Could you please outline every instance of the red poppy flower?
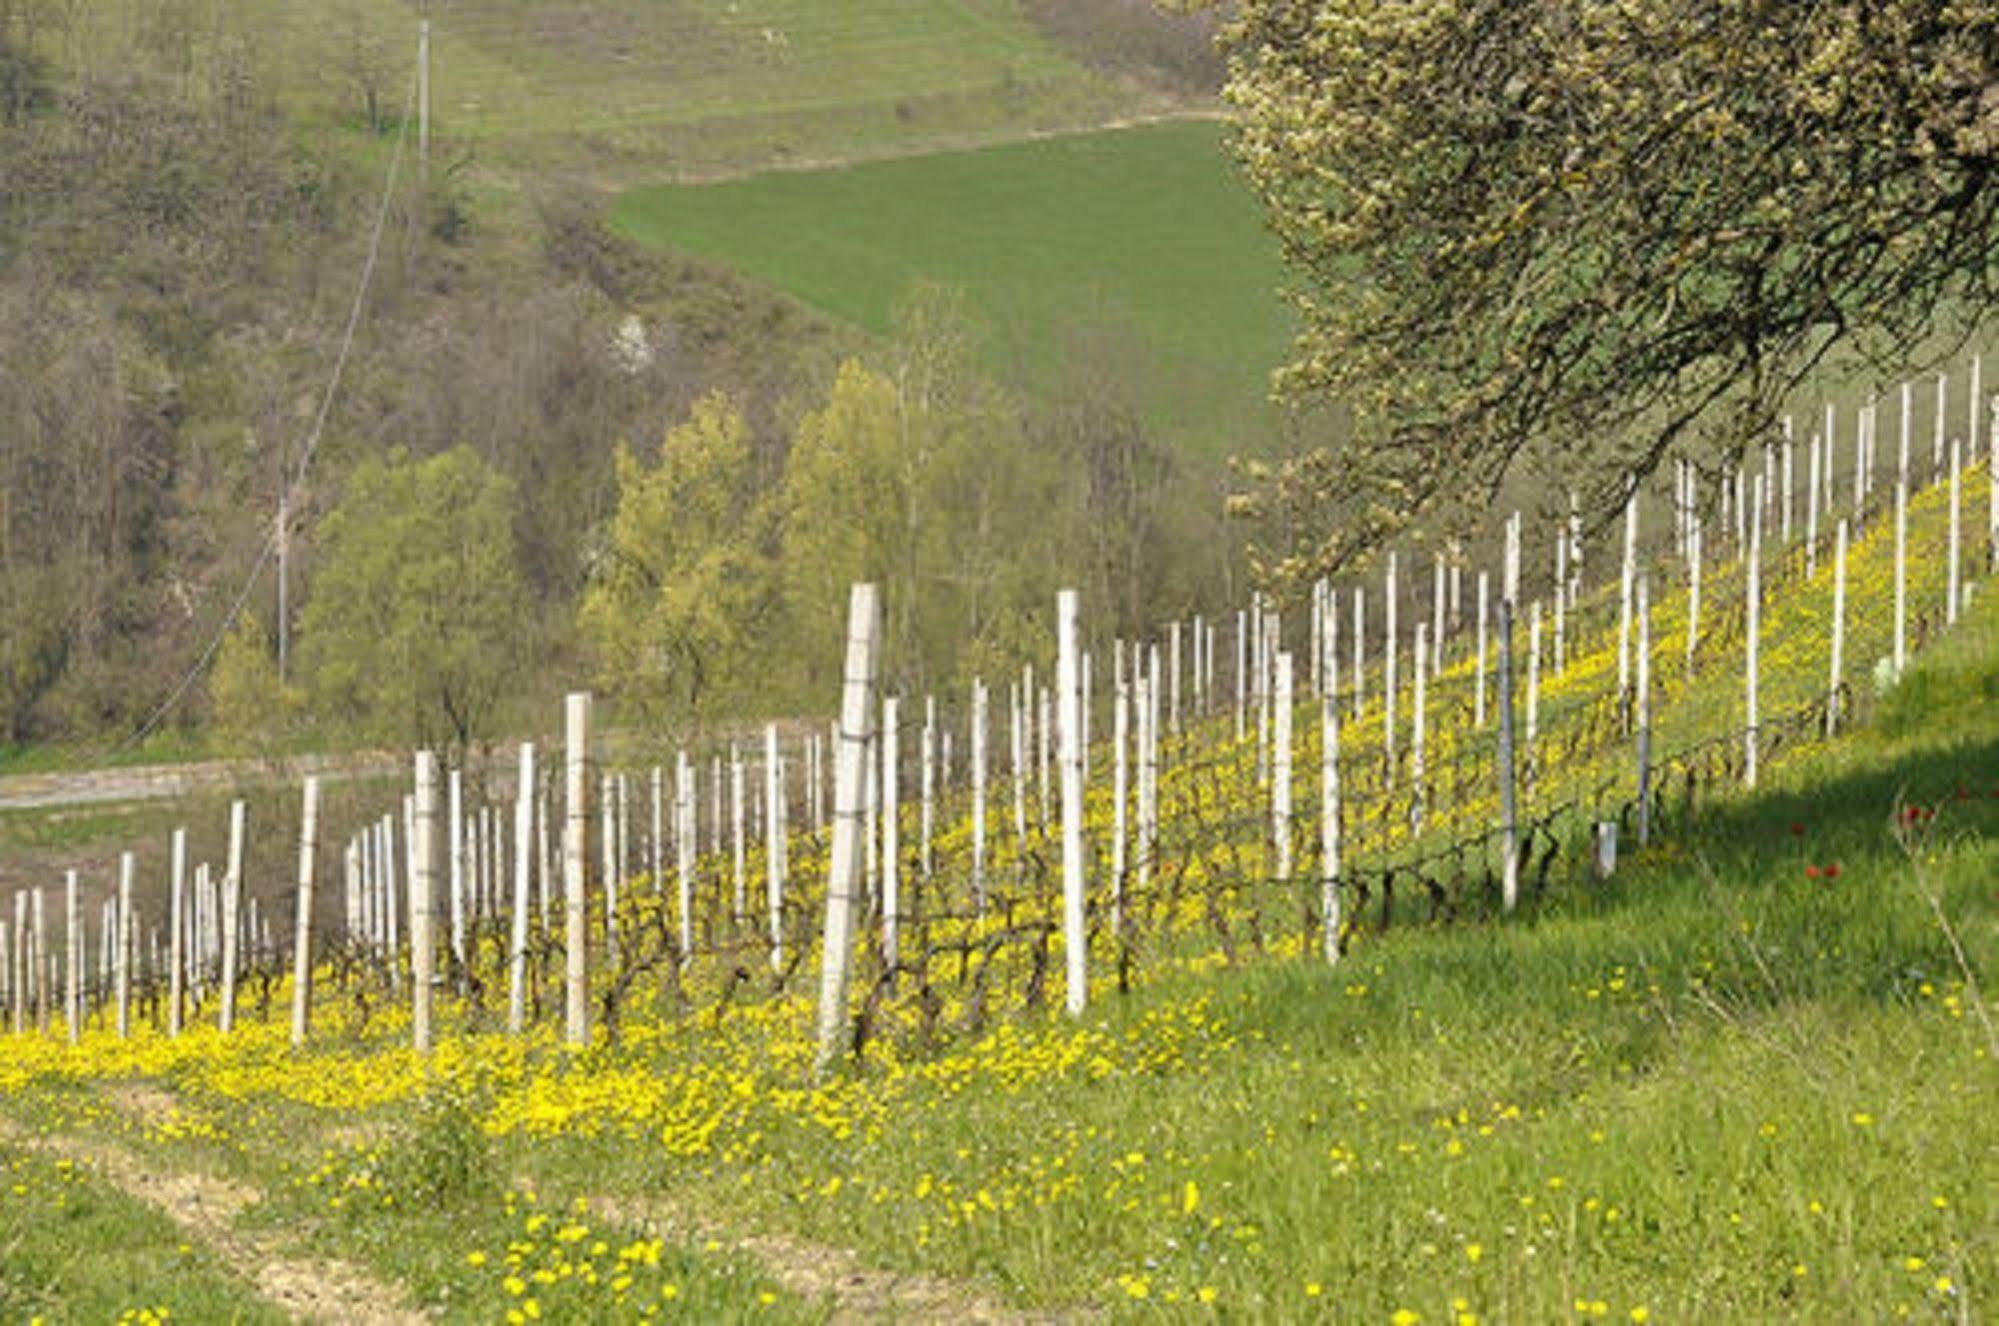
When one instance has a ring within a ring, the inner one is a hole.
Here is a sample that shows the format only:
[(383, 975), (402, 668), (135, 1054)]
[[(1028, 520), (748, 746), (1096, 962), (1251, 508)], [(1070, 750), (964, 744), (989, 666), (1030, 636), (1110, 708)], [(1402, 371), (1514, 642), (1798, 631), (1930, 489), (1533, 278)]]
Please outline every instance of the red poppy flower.
[(1814, 865), (1807, 865), (1805, 868), (1805, 874), (1808, 879), (1817, 879), (1820, 874), (1819, 868)]
[(1804, 824), (1797, 822), (1793, 822), (1790, 826), (1790, 831), (1793, 836), (1802, 836), (1805, 831)]
[(1840, 873), (1840, 866), (1836, 863), (1831, 863), (1824, 867), (1824, 876), (1828, 879), (1835, 879), (1839, 877)]

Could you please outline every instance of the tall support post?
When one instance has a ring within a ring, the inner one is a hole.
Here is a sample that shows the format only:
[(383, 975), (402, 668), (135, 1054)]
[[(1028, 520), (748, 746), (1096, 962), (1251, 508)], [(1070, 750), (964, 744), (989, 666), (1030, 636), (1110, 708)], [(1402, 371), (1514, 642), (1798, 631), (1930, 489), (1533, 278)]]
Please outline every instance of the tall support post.
[(776, 723), (766, 725), (765, 745), (766, 899), (770, 961), (774, 971), (781, 971), (783, 962), (783, 913), (787, 846), (783, 821), (783, 803), (784, 785), (780, 750)]
[(975, 911), (982, 916), (986, 902), (988, 746), (988, 719), (989, 693), (982, 680), (975, 677), (972, 686), (971, 743), (972, 847), (972, 892)]
[(1906, 478), (1899, 478), (1896, 485), (1896, 498), (1894, 566), (1894, 610), (1892, 663), (1895, 677), (1899, 679), (1906, 665), (1907, 571), (1907, 509), (1908, 487)]
[(1398, 647), (1397, 632), (1396, 553), (1389, 552), (1384, 587), (1384, 637), (1383, 670), (1384, 684), (1383, 747), (1385, 759), (1385, 783), (1392, 784), (1395, 776), (1397, 753), (1396, 733), (1397, 717), (1397, 665)]
[(1949, 518), (1947, 548), (1947, 595), (1946, 622), (1954, 625), (1958, 618), (1961, 598), (1960, 581), (1962, 443), (1952, 438), (1949, 449)]
[(126, 851), (120, 854), (118, 888), (113, 918), (114, 972), (117, 1034), (121, 1040), (130, 1035), (130, 1009), (134, 924), (132, 912), (135, 859), (133, 852)]
[(902, 916), (900, 842), (899, 698), (890, 696), (882, 699), (880, 751), (881, 795), (880, 852), (882, 891), (883, 957), (885, 966), (893, 969), (899, 958), (899, 935)]
[(925, 719), (921, 730), (920, 769), (919, 866), (922, 877), (927, 881), (933, 873), (934, 804), (937, 778), (937, 730), (935, 697), (927, 695), (925, 699)]
[(437, 764), (434, 751), (416, 751), (414, 763), (415, 811), (412, 825), (408, 889), (412, 987), (412, 1044), (419, 1054), (429, 1054), (433, 1045), (433, 1023), (435, 944), (433, 932), (437, 817), (438, 807)]
[(529, 930), (535, 853), (534, 826), (535, 817), (536, 755), (534, 743), (522, 743), (518, 755), (518, 770), (514, 812), (514, 834), (513, 891), (509, 937), (509, 994), (508, 1031), (516, 1037), (524, 1032), (528, 975)]
[(1847, 576), (1848, 522), (1840, 520), (1836, 533), (1835, 569), (1827, 703), (1825, 722), (1826, 736), (1832, 736), (1837, 732), (1839, 723), (1840, 690), (1843, 676)]
[(1169, 633), (1169, 731), (1177, 736), (1181, 730), (1181, 675), (1182, 667), (1181, 642), (1182, 624), (1176, 621), (1170, 624)]
[(665, 848), (664, 825), (664, 777), (662, 768), (655, 763), (649, 770), (649, 864), (651, 885), (655, 895), (664, 895)]
[(1018, 859), (1024, 860), (1026, 853), (1026, 760), (1022, 702), (1023, 698), (1018, 686), (1010, 686), (1011, 759), (1015, 852)]
[[(1340, 882), (1340, 794), (1338, 768), (1340, 735), (1338, 707), (1334, 693), (1337, 688), (1336, 679), (1326, 687), (1321, 699), (1321, 791), (1320, 824), (1322, 954), (1328, 965), (1337, 964), (1340, 955), (1341, 913)], [(1336, 653), (1328, 649), (1329, 667), (1336, 671)]]
[(1625, 507), (1623, 550), (1620, 577), (1619, 666), (1618, 692), (1620, 704), (1628, 704), (1630, 696), (1631, 672), (1631, 634), (1638, 517), (1636, 483), (1627, 478), (1630, 489)]
[(693, 943), (693, 878), (696, 866), (698, 823), (698, 811), (694, 769), (686, 750), (676, 751), (675, 780), (676, 802), (676, 873), (678, 930), (680, 949), (679, 960), (684, 964), (691, 954)]
[[(1087, 1004), (1087, 934), (1085, 922), (1085, 874), (1083, 832), (1084, 800), (1081, 728), (1081, 689), (1079, 623), (1079, 596), (1073, 589), (1058, 592), (1058, 719), (1060, 750), (1065, 955), (1066, 959), (1066, 1008), (1071, 1016), (1081, 1015)], [(1175, 694), (1177, 702), (1178, 627), (1175, 631)]]
[(565, 828), (562, 846), (565, 929), (565, 1046), (578, 1050), (588, 1046), (590, 1034), (587, 995), (588, 969), (588, 914), (587, 907), (589, 755), (592, 697), (588, 692), (572, 692), (565, 697)]
[(827, 902), (817, 1024), (817, 1070), (823, 1075), (842, 1054), (848, 1022), (847, 991), (853, 943), (855, 906), (861, 870), (865, 766), (874, 706), (880, 615), (878, 587), (872, 584), (855, 584), (851, 590), (839, 738), (835, 753), (834, 821), (829, 860)]
[(1518, 897), (1518, 855), (1512, 648), (1513, 604), (1502, 596), (1497, 605), (1495, 625), (1498, 637), (1497, 671), (1499, 808), (1501, 817), (1502, 883), (1502, 907), (1509, 914), (1516, 908)]
[(1652, 776), (1651, 609), (1648, 576), (1641, 575), (1637, 584), (1638, 621), (1637, 693), (1635, 711), (1637, 727), (1637, 758), (1638, 766), (1636, 827), (1637, 841), (1641, 847), (1649, 841), (1651, 812), (1651, 780)]
[(240, 945), (246, 803), (239, 799), (232, 802), (230, 813), (228, 868), (222, 887), (221, 924), (221, 987), (218, 1024), (223, 1033), (232, 1032), (235, 1018), (236, 988), (240, 956)]
[[(1567, 544), (1559, 535), (1555, 540), (1556, 560), (1553, 600), (1554, 655), (1553, 666), (1558, 677), (1566, 671), (1567, 656), (1566, 647), (1566, 596), (1564, 589), (1566, 578)], [(1690, 548), (1691, 506), (1690, 502), (1686, 519), (1688, 544)]]
[[(1781, 455), (1781, 474), (1782, 492), (1781, 513), (1782, 541), (1787, 550), (1791, 546), (1793, 535), (1794, 491), (1794, 455), (1795, 449), (1792, 417), (1787, 415), (1783, 420), (1783, 437)], [(1906, 405), (1906, 390), (1904, 397)]]
[(1354, 720), (1358, 723), (1363, 713), (1365, 689), (1365, 588), (1357, 585), (1353, 590), (1352, 601), (1353, 655), (1352, 678), (1353, 695), (1352, 700)]
[(303, 1047), (309, 1031), (312, 993), (312, 937), (317, 854), (317, 828), (320, 783), (317, 776), (307, 776), (303, 785), (298, 867), (297, 907), (294, 931), (294, 977), (291, 1034), (291, 1044), (295, 1049)]
[(1760, 710), (1759, 697), (1761, 596), (1761, 521), (1751, 519), (1746, 573), (1747, 625), (1745, 669), (1745, 745), (1744, 778), (1745, 786), (1756, 787), (1760, 742)]
[(1246, 718), (1248, 663), (1248, 617), (1246, 612), (1239, 610), (1236, 615), (1235, 722), (1235, 737), (1238, 744), (1246, 739)]
[(185, 978), (188, 959), (187, 946), (188, 931), (186, 902), (187, 874), (186, 832), (184, 828), (175, 828), (170, 839), (169, 964), (168, 1030), (171, 1037), (180, 1036), (185, 1014)]
[(1691, 552), (1688, 564), (1688, 618), (1685, 643), (1685, 667), (1688, 674), (1692, 674), (1699, 635), (1699, 626), (1704, 548), (1704, 525), (1697, 511), (1691, 518), (1689, 535)]
[(81, 930), (78, 890), (78, 871), (69, 868), (65, 874), (65, 1017), (68, 1041), (73, 1045), (79, 1043), (81, 1032), (82, 996), (81, 968), (85, 952)]
[(1124, 642), (1115, 642), (1113, 712), (1112, 851), (1112, 931), (1121, 936), (1123, 929), (1124, 882), (1127, 865), (1128, 803), (1129, 776), (1128, 749), (1130, 734), (1130, 681), (1127, 674)]
[(731, 743), (729, 770), (730, 775), (732, 878), (733, 887), (732, 916), (735, 925), (740, 928), (747, 919), (747, 854), (745, 812), (745, 766), (739, 748)]
[(1822, 456), (1820, 439), (1814, 435), (1809, 451), (1809, 477), (1806, 513), (1806, 552), (1808, 577), (1816, 575), (1818, 516), (1820, 501)]
[(1439, 551), (1435, 556), (1432, 598), (1432, 623), (1430, 637), (1431, 654), (1430, 669), (1434, 674), (1442, 671), (1442, 653), (1445, 630), (1445, 614), (1447, 583), (1446, 563), (1443, 553)]
[(1482, 730), (1486, 723), (1489, 596), (1489, 572), (1482, 570), (1477, 575), (1477, 605), (1474, 727)]
[(453, 768), (447, 774), (447, 810), (450, 947), (456, 980), (461, 989), (465, 986), (469, 969), (466, 939), (466, 903), (467, 881), (466, 860), (467, 832), (464, 815), (462, 769)]
[(1290, 651), (1278, 651), (1273, 659), (1275, 672), (1273, 773), (1271, 797), (1271, 824), (1274, 868), (1273, 877), (1280, 883), (1289, 881), (1292, 871), (1292, 850), (1291, 837), (1292, 799), (1293, 659)]
[(1154, 680), (1147, 676), (1139, 660), (1142, 656), (1135, 650), (1133, 663), (1137, 774), (1135, 854), (1134, 883), (1141, 897), (1146, 894), (1151, 881), (1156, 841), (1153, 835), (1156, 810), (1156, 748), (1154, 738), (1156, 706), (1153, 701)]
[(1412, 828), (1420, 829), (1426, 813), (1427, 777), (1426, 751), (1427, 707), (1427, 676), (1426, 623), (1418, 621), (1416, 625), (1415, 646), (1412, 652), (1413, 678), (1411, 741)]

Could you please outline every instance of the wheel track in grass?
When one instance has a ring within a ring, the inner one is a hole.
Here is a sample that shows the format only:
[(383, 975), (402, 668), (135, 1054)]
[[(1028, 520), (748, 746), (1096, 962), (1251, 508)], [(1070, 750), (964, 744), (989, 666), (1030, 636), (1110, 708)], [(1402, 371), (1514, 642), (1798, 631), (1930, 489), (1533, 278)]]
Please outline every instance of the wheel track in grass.
[(285, 1239), (238, 1230), (234, 1218), (263, 1196), (253, 1187), (205, 1172), (154, 1169), (128, 1148), (105, 1140), (36, 1132), (0, 1115), (0, 1140), (72, 1162), (103, 1179), (125, 1196), (164, 1214), (184, 1235), (213, 1252), (225, 1267), (270, 1303), (296, 1319), (338, 1326), (409, 1326), (429, 1319), (408, 1304), (405, 1294), (345, 1261), (297, 1254)]
[(743, 1254), (783, 1289), (806, 1300), (829, 1304), (835, 1326), (860, 1326), (864, 1323), (901, 1322), (967, 1323), (976, 1326), (1045, 1326), (1050, 1323), (1097, 1320), (1099, 1314), (1087, 1306), (1055, 1311), (1023, 1311), (994, 1302), (966, 1282), (932, 1275), (895, 1271), (867, 1264), (852, 1250), (784, 1234), (741, 1232), (696, 1217), (667, 1199), (600, 1195), (584, 1199), (589, 1214), (695, 1248), (731, 1250)]

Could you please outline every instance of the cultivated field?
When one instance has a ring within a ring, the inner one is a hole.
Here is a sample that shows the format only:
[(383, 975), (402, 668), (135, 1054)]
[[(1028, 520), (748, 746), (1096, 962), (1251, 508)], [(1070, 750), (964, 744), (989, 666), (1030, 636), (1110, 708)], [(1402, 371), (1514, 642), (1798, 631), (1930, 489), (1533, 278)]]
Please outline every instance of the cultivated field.
[(1267, 443), (1275, 419), (1265, 400), (1268, 370), (1289, 344), (1291, 318), (1274, 294), (1282, 273), (1253, 204), (1235, 180), (1219, 123), (1188, 121), (919, 156), (830, 170), (773, 173), (716, 185), (646, 187), (623, 194), (612, 216), (623, 230), (644, 242), (721, 260), (871, 333), (889, 332), (895, 307), (921, 281), (959, 287), (985, 330), (984, 362), (1039, 394), (1121, 392), (1162, 435), (1206, 461)]

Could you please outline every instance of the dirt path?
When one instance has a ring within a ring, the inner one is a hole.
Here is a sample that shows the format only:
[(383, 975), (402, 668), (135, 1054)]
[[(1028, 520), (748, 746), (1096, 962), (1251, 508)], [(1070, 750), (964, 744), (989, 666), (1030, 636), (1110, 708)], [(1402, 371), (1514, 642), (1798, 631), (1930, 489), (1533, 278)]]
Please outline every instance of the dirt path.
[(213, 1175), (152, 1169), (130, 1151), (105, 1141), (33, 1133), (0, 1116), (0, 1140), (41, 1151), (87, 1168), (128, 1196), (162, 1212), (184, 1233), (212, 1250), (225, 1265), (271, 1303), (297, 1319), (339, 1326), (350, 1323), (366, 1326), (400, 1326), (428, 1320), (409, 1306), (400, 1292), (346, 1262), (295, 1254), (277, 1237), (240, 1232), (233, 1223), (236, 1216), (259, 1199), (255, 1189)]
[(1091, 1320), (1096, 1315), (1086, 1310), (1036, 1313), (1024, 1312), (993, 1303), (964, 1282), (867, 1266), (853, 1251), (781, 1234), (743, 1234), (701, 1222), (665, 1199), (598, 1197), (587, 1200), (592, 1214), (697, 1248), (712, 1244), (749, 1255), (769, 1277), (792, 1294), (831, 1305), (831, 1321), (844, 1326), (883, 1322), (977, 1323), (981, 1326), (1005, 1326)]

